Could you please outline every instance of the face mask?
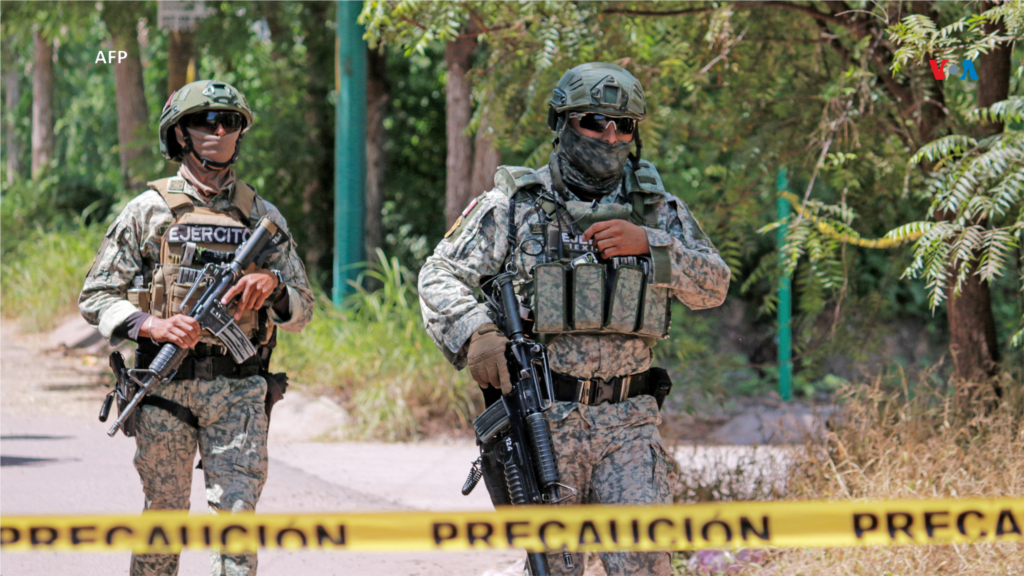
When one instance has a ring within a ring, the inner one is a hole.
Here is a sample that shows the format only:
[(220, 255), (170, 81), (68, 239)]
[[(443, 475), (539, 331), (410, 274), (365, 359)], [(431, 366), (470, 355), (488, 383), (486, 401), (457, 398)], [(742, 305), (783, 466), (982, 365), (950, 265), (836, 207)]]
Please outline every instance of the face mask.
[(603, 140), (584, 136), (568, 125), (560, 133), (559, 145), (556, 155), (560, 161), (559, 166), (562, 178), (566, 184), (591, 194), (604, 195), (612, 192), (619, 186), (630, 151), (631, 142), (622, 142), (610, 143)]
[(237, 141), (241, 133), (240, 129), (220, 136), (190, 129), (187, 129), (195, 151), (199, 156), (215, 162), (222, 163), (227, 162), (231, 159), (235, 152)]
[[(215, 195), (230, 185), (235, 179), (234, 170), (230, 168), (217, 169), (204, 167), (196, 157), (190, 153), (183, 158), (181, 169), (181, 175), (203, 194), (207, 196)], [(227, 162), (233, 155), (240, 132), (236, 131), (222, 136), (211, 135), (189, 129), (189, 135), (195, 150), (199, 155), (215, 162)], [(184, 141), (177, 128), (175, 132), (179, 143), (184, 147)]]

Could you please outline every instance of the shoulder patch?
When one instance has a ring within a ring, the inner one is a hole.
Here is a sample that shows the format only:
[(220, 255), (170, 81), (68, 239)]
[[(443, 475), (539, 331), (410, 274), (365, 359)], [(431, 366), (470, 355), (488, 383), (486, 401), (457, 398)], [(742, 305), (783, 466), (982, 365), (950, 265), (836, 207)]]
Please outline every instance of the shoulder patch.
[(173, 177), (169, 179), (167, 186), (167, 190), (170, 192), (183, 192), (185, 188), (185, 179), (178, 177)]
[(535, 171), (531, 168), (518, 166), (499, 166), (496, 172), (494, 179), (495, 187), (497, 188), (507, 196), (510, 197), (520, 190), (535, 186), (543, 186)]
[(480, 200), (483, 196), (473, 199), (471, 202), (458, 217), (451, 227), (444, 236), (444, 239), (448, 240), (449, 239), (454, 241), (461, 233), (468, 216), (481, 205)]

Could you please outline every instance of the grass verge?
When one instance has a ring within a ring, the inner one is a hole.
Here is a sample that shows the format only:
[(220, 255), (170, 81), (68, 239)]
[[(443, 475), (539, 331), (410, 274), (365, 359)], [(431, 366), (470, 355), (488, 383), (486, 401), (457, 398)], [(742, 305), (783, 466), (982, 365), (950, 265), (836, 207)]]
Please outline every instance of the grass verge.
[(483, 397), (465, 372), (457, 372), (445, 359), (423, 328), (418, 299), (411, 273), (394, 258), (389, 260), (378, 252), (378, 261), (363, 273), (374, 280), (381, 288), (372, 292), (359, 287), (354, 295), (347, 298), (345, 307), (339, 311), (320, 292), (313, 322), (301, 334), (279, 334), (279, 350), (275, 354), (275, 369), (284, 368), (294, 380), (318, 389), (333, 387), (340, 390), (344, 404), (354, 418), (357, 434), (363, 437), (394, 441), (414, 439), (423, 434), (467, 431)]
[(105, 230), (103, 224), (79, 225), (48, 231), (37, 229), (29, 231), (10, 251), (5, 253), (0, 264), (0, 285), (3, 295), (0, 307), (4, 318), (19, 318), (23, 330), (35, 332), (51, 329), (64, 317), (77, 311), (77, 301), (87, 272), (92, 264)]

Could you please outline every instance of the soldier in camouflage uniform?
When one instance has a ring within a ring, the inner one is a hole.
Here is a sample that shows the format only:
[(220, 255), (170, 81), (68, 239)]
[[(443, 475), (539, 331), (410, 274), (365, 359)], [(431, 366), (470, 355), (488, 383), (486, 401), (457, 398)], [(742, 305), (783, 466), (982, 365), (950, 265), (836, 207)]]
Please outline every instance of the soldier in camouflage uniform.
[[(145, 367), (165, 341), (191, 350), (173, 380), (154, 386), (138, 410), (136, 424), (125, 433), (134, 435), (138, 446), (134, 461), (143, 485), (146, 510), (188, 510), (195, 452), (201, 455), (209, 507), (220, 514), (254, 510), (267, 476), (267, 438), (269, 409), (283, 392), (284, 384), (267, 372), (276, 327), (298, 333), (311, 320), (314, 298), (293, 241), (278, 247), (260, 268), (251, 268), (225, 296), (225, 304), (238, 296), (232, 307), (236, 321), (258, 349), (256, 357), (238, 366), (213, 334), (202, 332), (195, 320), (181, 313), (182, 299), (204, 262), (228, 258), (264, 215), (284, 230), (287, 225), (279, 210), (234, 176), (232, 165), (238, 156), (239, 141), (252, 123), (252, 113), (241, 93), (223, 82), (201, 81), (186, 85), (170, 96), (159, 121), (161, 150), (166, 158), (183, 163), (175, 177), (149, 183), (151, 189), (131, 200), (106, 233), (79, 300), (81, 314), (115, 346), (127, 339), (137, 341), (136, 366)], [(131, 557), (132, 576), (177, 575), (178, 554), (145, 554)], [(256, 554), (224, 554), (212, 551), (212, 575), (256, 575)]]
[[(556, 398), (547, 415), (551, 423), (561, 481), (579, 491), (568, 503), (658, 504), (672, 502), (668, 475), (674, 464), (659, 441), (660, 412), (648, 381), (654, 343), (668, 334), (670, 300), (674, 297), (692, 309), (715, 307), (724, 301), (731, 272), (683, 202), (665, 190), (655, 167), (640, 158), (639, 124), (647, 114), (641, 85), (629, 72), (614, 64), (590, 63), (569, 70), (559, 82), (549, 106), (549, 125), (558, 137), (548, 165), (536, 171), (521, 167), (500, 167), (495, 177), (496, 187), (473, 200), (422, 268), (418, 283), (426, 330), (449, 361), (461, 370), (468, 365), (474, 378), (483, 388), (488, 404), (497, 398), (496, 388), (511, 389), (504, 354), (506, 341), (489, 309), (473, 296), (489, 278), (506, 270), (517, 272), (516, 289), (530, 336), (547, 345)], [(608, 575), (670, 574), (670, 556), (663, 552), (601, 553)], [(548, 558), (553, 574), (583, 574), (584, 568), (580, 554), (569, 570), (556, 552)], [(501, 504), (509, 501), (485, 474), (492, 500)]]

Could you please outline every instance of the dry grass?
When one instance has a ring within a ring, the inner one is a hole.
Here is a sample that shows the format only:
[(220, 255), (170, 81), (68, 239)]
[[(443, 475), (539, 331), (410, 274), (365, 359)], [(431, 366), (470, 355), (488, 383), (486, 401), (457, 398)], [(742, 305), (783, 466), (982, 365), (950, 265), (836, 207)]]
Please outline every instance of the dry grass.
[[(925, 378), (912, 388), (903, 377), (894, 389), (880, 377), (870, 385), (848, 387), (842, 394), (843, 411), (833, 421), (825, 438), (809, 444), (791, 464), (783, 500), (1006, 497), (1024, 495), (1024, 393), (1019, 376), (1005, 374), (995, 381), (1004, 389), (1002, 400), (996, 398), (990, 385), (978, 386), (975, 400), (957, 400), (944, 387), (932, 384)], [(737, 574), (871, 576), (880, 575), (926, 575), (999, 576), (1024, 574), (1024, 545), (1002, 544), (915, 546), (774, 551), (770, 566)]]

